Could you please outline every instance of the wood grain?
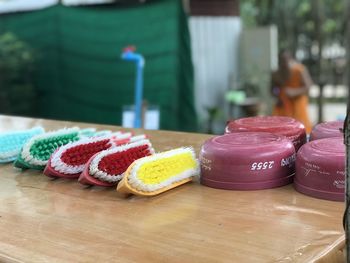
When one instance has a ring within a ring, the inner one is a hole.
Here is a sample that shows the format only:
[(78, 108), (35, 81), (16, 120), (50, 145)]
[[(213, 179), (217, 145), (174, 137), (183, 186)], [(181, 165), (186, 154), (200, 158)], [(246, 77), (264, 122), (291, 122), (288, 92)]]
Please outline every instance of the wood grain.
[[(181, 262), (311, 262), (325, 258), (340, 258), (333, 253), (338, 253), (344, 243), (342, 224), (343, 203), (315, 199), (298, 193), (290, 186), (268, 190), (254, 191), (228, 191), (208, 188), (196, 182), (188, 184), (152, 198), (133, 197), (126, 199), (118, 195), (115, 189), (107, 189), (100, 187), (87, 188), (72, 180), (51, 180), (37, 171), (19, 171), (10, 164), (0, 166), (0, 262)], [(198, 151), (205, 140), (211, 136), (206, 135), (161, 131), (146, 131), (158, 152), (178, 146), (192, 146)], [(49, 129), (76, 126), (118, 130), (118, 127), (4, 116), (0, 116), (0, 131), (28, 128), (39, 124)], [(135, 132), (142, 133), (142, 129)]]

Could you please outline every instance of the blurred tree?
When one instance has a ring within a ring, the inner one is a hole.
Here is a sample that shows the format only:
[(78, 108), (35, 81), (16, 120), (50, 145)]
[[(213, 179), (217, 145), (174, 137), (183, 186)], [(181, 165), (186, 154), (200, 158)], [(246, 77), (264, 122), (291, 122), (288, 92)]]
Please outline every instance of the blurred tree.
[[(322, 54), (322, 50), (333, 45), (344, 47), (347, 18), (345, 11), (347, 0), (299, 0), (289, 1), (267, 0), (241, 0), (240, 4), (241, 12), (241, 16), (244, 26), (250, 27), (263, 26), (274, 24), (278, 27), (279, 39), (279, 47), (288, 49), (299, 58), (302, 58), (303, 62), (308, 66), (315, 81), (319, 83), (330, 80), (324, 71), (330, 74), (335, 70), (330, 69), (336, 63), (330, 63)], [(321, 76), (328, 79), (321, 79)]]
[(5, 33), (0, 36), (0, 113), (12, 114), (31, 115), (35, 112), (35, 104), (36, 92), (31, 80), (34, 67), (34, 61), (35, 61), (33, 53), (30, 47), (24, 42), (20, 40), (12, 33)]

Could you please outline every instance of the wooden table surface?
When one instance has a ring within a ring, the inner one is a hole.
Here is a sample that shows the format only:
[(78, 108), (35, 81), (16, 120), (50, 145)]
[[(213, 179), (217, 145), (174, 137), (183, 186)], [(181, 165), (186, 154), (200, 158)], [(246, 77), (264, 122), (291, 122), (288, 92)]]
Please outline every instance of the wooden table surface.
[[(291, 185), (270, 190), (250, 191), (228, 191), (209, 188), (201, 185), (197, 182), (188, 184), (155, 197), (148, 198), (138, 197), (123, 198), (112, 188), (93, 187), (87, 188), (72, 180), (52, 180), (35, 170), (22, 171), (14, 169), (11, 164), (0, 165), (0, 262), (181, 262), (340, 262), (338, 249), (344, 246), (344, 237), (341, 223), (344, 204), (316, 199), (297, 193)], [(211, 136), (207, 135), (160, 131), (146, 131), (157, 151), (191, 145), (198, 151), (202, 143)], [(43, 125), (47, 130), (75, 126), (117, 130), (119, 127), (4, 116), (0, 116), (0, 131), (28, 128), (37, 125)]]

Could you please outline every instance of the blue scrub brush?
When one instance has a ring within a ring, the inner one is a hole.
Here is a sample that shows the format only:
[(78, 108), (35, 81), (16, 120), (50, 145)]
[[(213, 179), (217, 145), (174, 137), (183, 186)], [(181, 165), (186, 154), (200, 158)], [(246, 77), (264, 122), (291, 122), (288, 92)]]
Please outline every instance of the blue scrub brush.
[(42, 134), (46, 131), (41, 127), (35, 127), (30, 129), (19, 131), (12, 131), (8, 132), (0, 133), (0, 163), (6, 163), (14, 161), (17, 157), (23, 145), (32, 137), (36, 135)]

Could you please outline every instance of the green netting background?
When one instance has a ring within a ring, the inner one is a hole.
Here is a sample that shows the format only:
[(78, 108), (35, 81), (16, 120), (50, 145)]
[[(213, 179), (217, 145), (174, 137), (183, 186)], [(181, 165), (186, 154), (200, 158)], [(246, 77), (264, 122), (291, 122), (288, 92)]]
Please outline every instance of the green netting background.
[(23, 112), (24, 115), (35, 115), (39, 117), (113, 124), (121, 124), (122, 106), (133, 104), (135, 64), (120, 60), (120, 52), (126, 45), (133, 44), (146, 57), (146, 65), (144, 73), (144, 97), (150, 104), (160, 106), (161, 118), (160, 125), (162, 129), (193, 131), (197, 130), (197, 120), (194, 108), (193, 85), (193, 69), (191, 59), (190, 40), (186, 17), (178, 0), (154, 0), (143, 5), (131, 6), (110, 5), (83, 7), (67, 7), (59, 5), (42, 10), (4, 15), (0, 16), (0, 33), (11, 31), (35, 48), (39, 56), (34, 80), (38, 93), (36, 112)]

